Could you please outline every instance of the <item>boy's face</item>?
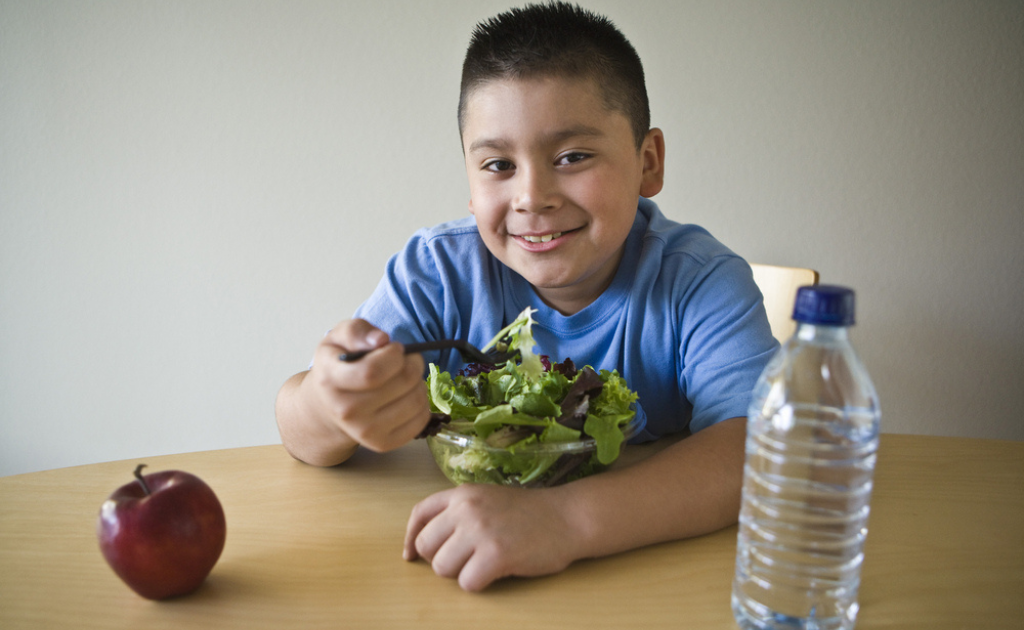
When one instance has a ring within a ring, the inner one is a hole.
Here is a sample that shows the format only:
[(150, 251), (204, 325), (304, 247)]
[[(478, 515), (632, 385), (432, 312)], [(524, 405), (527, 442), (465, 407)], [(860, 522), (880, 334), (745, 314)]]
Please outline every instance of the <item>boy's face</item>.
[(468, 100), (462, 138), (470, 189), (470, 208), (487, 248), (502, 262), (530, 282), (544, 302), (565, 314), (575, 313), (596, 299), (612, 281), (623, 253), (624, 243), (632, 226), (639, 196), (652, 196), (661, 190), (664, 147), (661, 131), (652, 129), (638, 152), (628, 118), (605, 107), (595, 81), (552, 78), (492, 81), (476, 88)]

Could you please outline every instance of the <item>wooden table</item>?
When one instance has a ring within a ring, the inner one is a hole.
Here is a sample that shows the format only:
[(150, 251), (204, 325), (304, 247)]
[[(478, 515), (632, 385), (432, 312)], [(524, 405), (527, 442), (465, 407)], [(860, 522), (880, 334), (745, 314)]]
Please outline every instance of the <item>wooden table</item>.
[[(427, 563), (400, 559), (405, 524), (412, 505), (430, 493), (449, 487), (421, 441), (388, 454), (359, 453), (343, 467), (322, 470), (295, 462), (278, 445), (146, 458), (149, 472), (177, 467), (200, 476), (216, 490), (225, 508), (229, 531), (224, 553), (205, 585), (191, 596), (157, 603), (139, 598), (116, 578), (98, 552), (94, 527), (99, 506), (112, 490), (129, 481), (136, 461), (104, 463), (0, 478), (0, 629), (29, 628), (247, 628), (304, 628), (585, 629), (734, 628), (729, 602), (735, 550), (736, 527), (699, 538), (658, 545), (604, 559), (580, 562), (554, 577), (503, 580), (478, 595), (462, 592), (454, 581), (435, 576)], [(1024, 442), (885, 435), (881, 445), (863, 576), (859, 628), (1024, 628)], [(626, 460), (644, 457), (658, 446), (627, 448)]]

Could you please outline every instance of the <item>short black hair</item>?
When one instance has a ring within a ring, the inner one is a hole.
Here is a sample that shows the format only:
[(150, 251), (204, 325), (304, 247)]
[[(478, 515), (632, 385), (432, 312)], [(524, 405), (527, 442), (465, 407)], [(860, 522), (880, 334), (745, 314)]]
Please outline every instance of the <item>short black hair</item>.
[(641, 60), (632, 45), (609, 19), (569, 3), (557, 1), (546, 4), (532, 4), (510, 10), (478, 24), (473, 32), (463, 65), (458, 114), (460, 136), (464, 129), (467, 101), (473, 90), (484, 83), (495, 80), (549, 77), (591, 79), (597, 82), (605, 105), (609, 110), (623, 113), (629, 120), (638, 150), (650, 129), (650, 111)]

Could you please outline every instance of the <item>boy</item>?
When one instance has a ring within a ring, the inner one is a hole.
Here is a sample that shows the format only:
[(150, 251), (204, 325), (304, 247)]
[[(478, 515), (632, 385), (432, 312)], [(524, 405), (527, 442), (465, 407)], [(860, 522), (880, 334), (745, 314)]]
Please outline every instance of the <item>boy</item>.
[[(429, 420), (424, 380), (425, 360), (453, 373), (463, 367), (457, 352), (403, 355), (403, 342), (450, 337), (481, 345), (528, 306), (538, 308), (533, 329), (540, 353), (619, 371), (638, 395), (647, 422), (642, 441), (685, 430), (693, 434), (642, 462), (548, 489), (527, 490), (468, 484), (435, 494), (414, 507), (407, 528), (403, 557), (427, 559), (438, 575), (455, 578), (464, 589), (475, 591), (504, 576), (536, 576), (560, 571), (576, 559), (603, 556), (649, 544), (713, 531), (736, 522), (742, 474), (745, 413), (753, 383), (776, 347), (748, 265), (700, 228), (670, 222), (649, 199), (663, 188), (663, 132), (651, 128), (642, 67), (633, 47), (609, 21), (571, 5), (559, 3), (511, 10), (477, 26), (464, 63), (459, 121), (470, 188), (470, 217), (420, 232), (389, 262), (384, 280), (352, 320), (340, 322), (318, 346), (311, 369), (286, 381), (278, 397), (277, 418), (284, 445), (295, 458), (318, 466), (342, 463), (361, 445), (379, 452), (397, 448), (414, 438)], [(351, 364), (338, 361), (339, 352), (373, 349)]]

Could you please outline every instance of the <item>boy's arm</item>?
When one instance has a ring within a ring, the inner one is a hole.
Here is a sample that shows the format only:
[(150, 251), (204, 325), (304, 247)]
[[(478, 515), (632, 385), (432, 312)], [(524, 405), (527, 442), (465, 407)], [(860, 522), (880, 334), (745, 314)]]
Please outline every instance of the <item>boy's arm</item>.
[(493, 486), (465, 485), (430, 496), (414, 508), (407, 529), (404, 553), (405, 559), (426, 558), (440, 576), (457, 577), (464, 590), (481, 590), (495, 580), (509, 575), (532, 576), (558, 572), (577, 559), (604, 556), (646, 545), (708, 533), (736, 523), (740, 504), (746, 422), (744, 418), (731, 418), (703, 430), (634, 465), (598, 474), (553, 489), (525, 490)]
[[(389, 343), (388, 335), (362, 320), (348, 320), (333, 328), (318, 345), (311, 370), (292, 376), (280, 389), (276, 403), (276, 417), (283, 444), (292, 456), (307, 463), (324, 466), (335, 465), (348, 459), (360, 444), (376, 451), (387, 451), (405, 444), (418, 434), (429, 419), (429, 405), (423, 380), (423, 358), (417, 354), (404, 355), (402, 344)], [(374, 350), (355, 362), (341, 362), (337, 356), (344, 351)]]
[(603, 479), (598, 475), (580, 481), (590, 481), (575, 488), (574, 526), (582, 532), (580, 558), (600, 556), (659, 542), (691, 537), (715, 531), (735, 523), (740, 509), (746, 429), (746, 418), (737, 417), (720, 422), (675, 443), (647, 459)]

